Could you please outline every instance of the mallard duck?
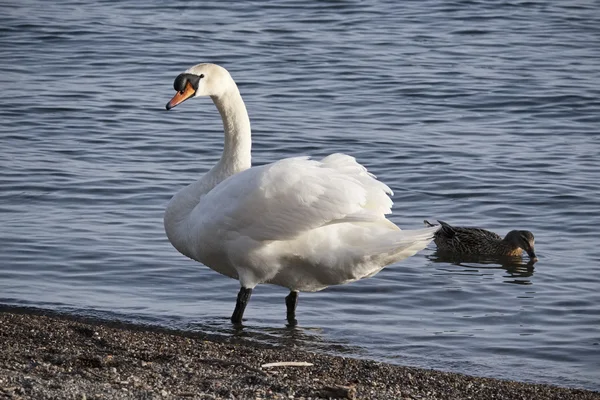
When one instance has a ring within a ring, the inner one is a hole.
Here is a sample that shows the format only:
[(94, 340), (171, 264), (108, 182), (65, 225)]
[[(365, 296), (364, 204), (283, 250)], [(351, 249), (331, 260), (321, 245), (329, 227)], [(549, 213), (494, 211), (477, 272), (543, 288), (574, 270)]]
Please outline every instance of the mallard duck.
[[(524, 249), (532, 261), (538, 261), (534, 249), (534, 236), (530, 231), (522, 230), (512, 230), (503, 238), (495, 233), (484, 229), (471, 227), (455, 227), (438, 220), (442, 228), (435, 232), (434, 241), (439, 251), (458, 254), (504, 256), (521, 256)], [(425, 225), (431, 227), (435, 225), (425, 220)]]

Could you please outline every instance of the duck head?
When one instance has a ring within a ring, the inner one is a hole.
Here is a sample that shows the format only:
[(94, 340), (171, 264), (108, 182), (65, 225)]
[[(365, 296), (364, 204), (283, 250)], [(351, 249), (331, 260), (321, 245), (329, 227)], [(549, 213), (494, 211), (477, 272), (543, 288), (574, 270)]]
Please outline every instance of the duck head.
[(533, 262), (538, 261), (534, 248), (534, 244), (535, 240), (533, 235), (530, 231), (522, 230), (512, 230), (505, 236), (504, 240), (509, 243), (518, 248), (520, 248), (527, 252), (528, 255)]

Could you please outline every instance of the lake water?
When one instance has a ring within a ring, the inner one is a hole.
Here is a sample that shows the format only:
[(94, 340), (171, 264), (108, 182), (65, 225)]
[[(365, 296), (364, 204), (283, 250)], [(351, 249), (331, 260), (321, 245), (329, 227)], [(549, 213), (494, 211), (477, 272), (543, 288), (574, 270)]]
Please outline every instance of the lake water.
[[(42, 308), (247, 338), (252, 340), (463, 373), (600, 390), (600, 7), (596, 1), (417, 1), (229, 2), (135, 1), (30, 1), (0, 3), (0, 304)], [(257, 287), (247, 310), (244, 330), (234, 330), (229, 322), (239, 284), (181, 256), (166, 239), (161, 218), (168, 200), (177, 190), (201, 176), (219, 158), (222, 145), (222, 123), (210, 100), (191, 101), (168, 113), (163, 108), (173, 94), (172, 83), (176, 75), (198, 62), (218, 62), (230, 70), (247, 104), (253, 127), (253, 163), (261, 164), (290, 156), (343, 152), (353, 155), (395, 191), (393, 221), (405, 229), (421, 227), (423, 219), (441, 219), (454, 224), (481, 226), (503, 234), (512, 229), (529, 229), (535, 234), (539, 262), (534, 266), (488, 262), (453, 262), (436, 257), (434, 246), (366, 280), (300, 296), (297, 329), (285, 328), (284, 289), (267, 285)]]

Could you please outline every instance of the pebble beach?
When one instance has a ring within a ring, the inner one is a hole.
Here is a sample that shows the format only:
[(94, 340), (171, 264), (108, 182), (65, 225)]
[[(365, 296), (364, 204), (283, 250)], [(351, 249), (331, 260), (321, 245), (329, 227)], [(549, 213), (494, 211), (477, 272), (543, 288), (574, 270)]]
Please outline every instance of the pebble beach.
[(4, 308), (0, 310), (0, 399), (270, 399), (557, 399), (600, 399), (600, 393), (580, 389), (516, 382), (386, 364), (373, 361), (320, 354), (292, 348), (280, 348), (232, 341), (225, 337), (214, 337), (203, 334), (127, 324), (116, 321), (99, 321), (35, 310)]

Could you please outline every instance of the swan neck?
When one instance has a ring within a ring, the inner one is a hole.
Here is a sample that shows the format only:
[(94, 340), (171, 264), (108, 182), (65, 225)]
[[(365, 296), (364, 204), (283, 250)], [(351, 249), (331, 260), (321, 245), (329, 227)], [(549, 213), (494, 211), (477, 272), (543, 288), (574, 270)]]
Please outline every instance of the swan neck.
[(231, 82), (230, 88), (217, 96), (211, 96), (222, 118), (224, 133), (224, 149), (220, 160), (210, 171), (199, 180), (180, 190), (172, 199), (167, 208), (164, 218), (165, 230), (170, 241), (180, 252), (193, 259), (195, 248), (189, 246), (188, 239), (188, 218), (193, 209), (201, 202), (202, 197), (208, 193), (222, 181), (235, 174), (251, 167), (251, 131), (249, 117), (244, 103), (235, 83)]
[(251, 167), (251, 131), (250, 122), (246, 107), (237, 87), (232, 88), (232, 89), (218, 96), (213, 96), (212, 98), (222, 118), (224, 131), (224, 146), (222, 156), (216, 167), (229, 176)]

